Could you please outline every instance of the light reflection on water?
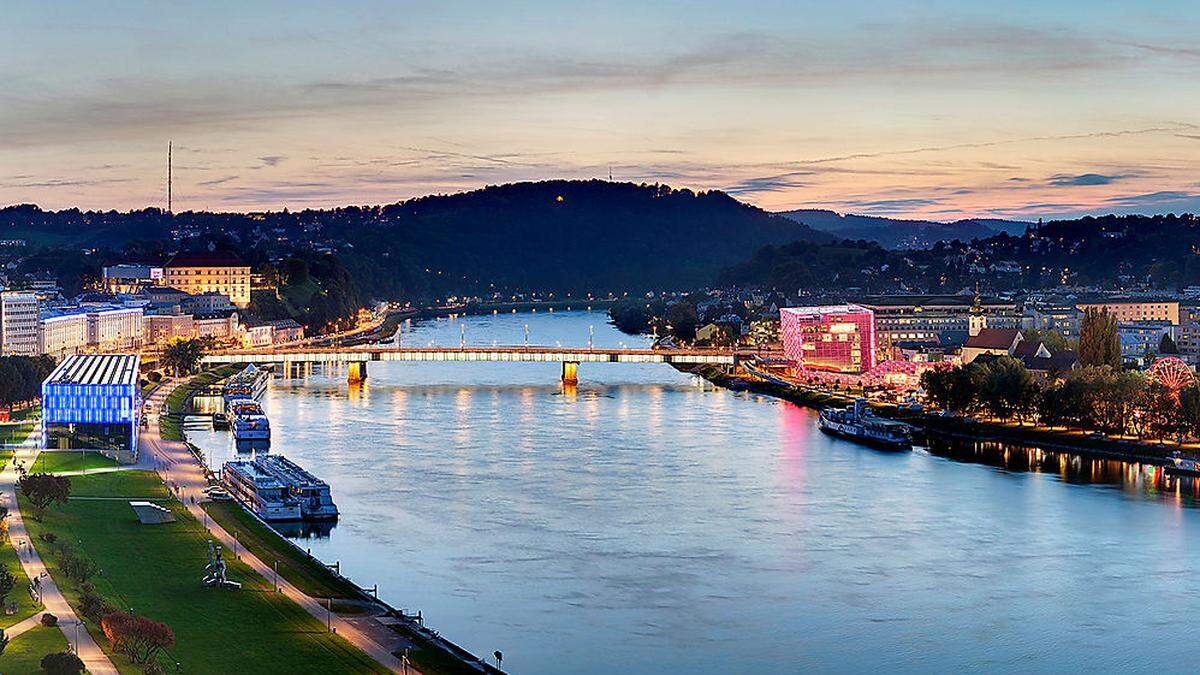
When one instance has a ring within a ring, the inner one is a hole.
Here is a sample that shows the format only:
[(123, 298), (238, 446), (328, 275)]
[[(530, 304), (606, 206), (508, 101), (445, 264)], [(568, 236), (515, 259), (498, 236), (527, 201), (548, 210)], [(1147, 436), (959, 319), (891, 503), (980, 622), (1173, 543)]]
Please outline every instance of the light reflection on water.
[[(997, 445), (937, 442), (912, 454), (878, 453), (819, 434), (813, 412), (757, 396), (715, 390), (663, 366), (581, 365), (579, 387), (563, 392), (556, 364), (371, 364), (370, 378), (359, 390), (349, 390), (342, 372), (274, 382), (265, 402), (280, 450), (329, 481), (344, 517), (328, 536), (297, 540), (399, 606), (422, 610), (432, 626), (482, 655), (500, 648), (513, 672), (706, 672), (887, 671), (1183, 670), (1191, 655), (1191, 616), (1200, 606), (1196, 569), (1200, 548), (1187, 545), (1198, 534), (1196, 481), (1174, 479), (1140, 466)], [(466, 318), (468, 342), (520, 343), (525, 322), (531, 325), (531, 342), (584, 344), (591, 323), (599, 345), (637, 341), (605, 327), (601, 314), (557, 313)], [(458, 344), (457, 322), (417, 324), (408, 339)], [(224, 433), (197, 439), (217, 457), (228, 451)]]

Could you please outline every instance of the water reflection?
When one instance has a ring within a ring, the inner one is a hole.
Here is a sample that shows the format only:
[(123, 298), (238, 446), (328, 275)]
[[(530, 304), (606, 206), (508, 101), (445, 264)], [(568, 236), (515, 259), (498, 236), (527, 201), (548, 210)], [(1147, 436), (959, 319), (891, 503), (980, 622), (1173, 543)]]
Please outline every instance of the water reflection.
[(973, 441), (944, 437), (930, 437), (927, 448), (929, 454), (959, 462), (985, 465), (1011, 472), (1023, 472), (1052, 474), (1063, 483), (1112, 487), (1133, 494), (1190, 507), (1200, 506), (1200, 481), (1196, 477), (1175, 475), (1165, 471), (1162, 466), (1094, 457), (1069, 452), (1017, 445), (995, 441)]

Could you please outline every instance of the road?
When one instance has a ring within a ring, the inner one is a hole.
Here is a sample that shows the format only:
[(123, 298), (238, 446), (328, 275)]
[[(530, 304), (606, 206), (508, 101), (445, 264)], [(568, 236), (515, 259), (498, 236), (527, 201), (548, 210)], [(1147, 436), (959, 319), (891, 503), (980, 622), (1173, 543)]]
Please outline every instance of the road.
[[(45, 611), (58, 617), (58, 625), (70, 645), (75, 645), (77, 634), (78, 646), (77, 652), (90, 674), (97, 675), (114, 675), (118, 673), (112, 662), (86, 630), (77, 630), (78, 619), (50, 575), (35, 548), (30, 545), (30, 539), (20, 511), (17, 507), (16, 482), (19, 477), (16, 467), (18, 463), (31, 467), (39, 449), (35, 446), (23, 445), (0, 473), (0, 500), (9, 508), (8, 531), (26, 575), (31, 579), (41, 577), (42, 599)], [(29, 622), (23, 622), (14, 627), (30, 628)], [(23, 592), (23, 588), (15, 592)]]
[[(211, 535), (229, 551), (236, 551), (237, 556), (265, 580), (272, 581), (275, 577), (274, 570), (247, 550), (238, 547), (234, 537), (208, 517), (200, 505), (206, 498), (203, 491), (208, 484), (204, 469), (184, 443), (161, 439), (158, 411), (162, 409), (169, 392), (186, 379), (181, 378), (163, 382), (148, 398), (150, 414), (148, 428), (142, 431), (139, 442), (139, 463), (148, 461), (156, 467), (165, 484), (173, 488), (181, 501), (198, 522), (205, 524)], [(280, 576), (278, 585), (284, 595), (299, 605), (322, 623), (328, 622), (335, 631), (350, 643), (393, 672), (420, 673), (410, 665), (406, 666), (386, 647), (371, 639), (364, 630), (354, 623), (335, 614), (331, 616), (322, 601), (305, 594)], [(379, 623), (384, 632), (372, 631), (382, 635), (395, 635), (393, 631)]]

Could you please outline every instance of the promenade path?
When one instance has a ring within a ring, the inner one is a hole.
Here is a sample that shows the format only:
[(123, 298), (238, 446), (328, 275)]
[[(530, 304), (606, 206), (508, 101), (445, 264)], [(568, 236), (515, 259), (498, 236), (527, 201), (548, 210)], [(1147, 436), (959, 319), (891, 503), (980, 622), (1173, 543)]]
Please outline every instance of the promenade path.
[[(226, 550), (235, 551), (239, 559), (269, 582), (275, 579), (274, 569), (242, 547), (238, 546), (234, 537), (206, 515), (200, 504), (207, 498), (203, 491), (208, 485), (204, 468), (183, 442), (163, 440), (161, 436), (158, 413), (170, 392), (185, 379), (166, 380), (148, 396), (149, 419), (148, 428), (142, 431), (139, 442), (139, 464), (154, 466), (165, 483), (172, 488), (188, 510)], [(420, 674), (412, 665), (405, 665), (392, 652), (394, 648), (380, 644), (377, 640), (384, 636), (394, 644), (404, 643), (403, 638), (382, 624), (375, 622), (351, 621), (330, 612), (321, 601), (304, 593), (280, 576), (277, 584), (283, 594), (324, 624), (328, 622), (336, 632), (350, 643), (393, 672)]]
[[(17, 550), (18, 557), (26, 574), (30, 579), (41, 577), (41, 591), (44, 610), (58, 617), (58, 626), (69, 643), (74, 646), (77, 634), (78, 646), (77, 652), (91, 675), (114, 675), (118, 673), (112, 662), (86, 630), (77, 630), (78, 619), (47, 570), (29, 536), (19, 509), (16, 494), (16, 482), (19, 477), (16, 467), (19, 462), (30, 467), (40, 449), (28, 441), (18, 448), (11, 461), (0, 470), (0, 501), (9, 508), (8, 524), (9, 536)], [(41, 612), (30, 619), (13, 626), (6, 633), (11, 637), (32, 627), (29, 621), (40, 621)]]

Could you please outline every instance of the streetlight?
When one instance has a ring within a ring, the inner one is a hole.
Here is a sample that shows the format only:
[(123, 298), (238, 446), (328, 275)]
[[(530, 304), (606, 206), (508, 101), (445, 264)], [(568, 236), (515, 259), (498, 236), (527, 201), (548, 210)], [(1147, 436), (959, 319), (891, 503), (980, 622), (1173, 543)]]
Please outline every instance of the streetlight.
[(529, 345), (529, 328), (528, 324), (524, 324), (524, 345), (527, 349)]
[(80, 626), (84, 624), (84, 620), (78, 618), (75, 624), (74, 645), (74, 650), (77, 655), (79, 652), (79, 630)]

